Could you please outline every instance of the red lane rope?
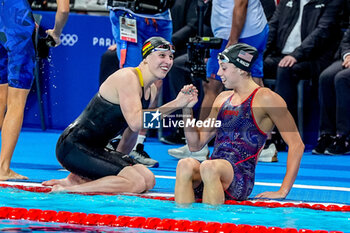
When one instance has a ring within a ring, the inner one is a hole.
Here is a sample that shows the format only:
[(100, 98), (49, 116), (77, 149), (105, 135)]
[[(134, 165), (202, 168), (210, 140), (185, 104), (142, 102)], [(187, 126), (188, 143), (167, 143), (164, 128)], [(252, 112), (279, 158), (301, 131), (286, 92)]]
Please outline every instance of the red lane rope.
[[(317, 210), (329, 211), (333, 211), (350, 212), (350, 205), (341, 205), (343, 206), (333, 204), (325, 205), (321, 204), (317, 204), (297, 203), (299, 204), (291, 203), (268, 202), (260, 201), (254, 201), (256, 202), (248, 201), (239, 201), (229, 200), (224, 203), (230, 205), (242, 205), (260, 207), (276, 208), (281, 207), (285, 208), (288, 207), (301, 208), (305, 208)], [(51, 191), (51, 188), (47, 187), (36, 187), (32, 186), (16, 185), (0, 184), (0, 187), (7, 188), (14, 188), (26, 191), (47, 193)], [(170, 201), (174, 201), (174, 197), (162, 197), (143, 195), (134, 195), (143, 198)], [(117, 195), (112, 193), (77, 193), (84, 195)], [(133, 196), (132, 194), (122, 194), (127, 195)]]
[(151, 217), (147, 218), (143, 217), (117, 216), (108, 214), (89, 214), (78, 212), (58, 211), (48, 210), (32, 209), (5, 207), (0, 207), (0, 219), (25, 220), (74, 224), (93, 226), (127, 227), (132, 228), (138, 228), (158, 230), (195, 232), (212, 233), (329, 233), (341, 233), (341, 231), (337, 231), (315, 230), (290, 228), (270, 227), (255, 225), (253, 226), (245, 224), (241, 224), (237, 225), (233, 223), (206, 222), (202, 221), (177, 220), (173, 219), (163, 219)]

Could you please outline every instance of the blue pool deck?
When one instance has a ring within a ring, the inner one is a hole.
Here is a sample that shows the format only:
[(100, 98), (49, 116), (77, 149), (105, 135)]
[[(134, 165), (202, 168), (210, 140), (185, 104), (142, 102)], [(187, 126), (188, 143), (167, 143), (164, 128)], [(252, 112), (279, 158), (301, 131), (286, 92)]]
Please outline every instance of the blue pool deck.
[[(301, 202), (334, 203), (350, 205), (350, 155), (336, 156), (312, 155), (310, 151), (306, 151), (303, 156), (299, 172), (293, 188), (287, 197), (286, 201)], [(21, 174), (29, 177), (29, 182), (39, 183), (46, 180), (56, 178), (65, 178), (69, 173), (63, 169), (57, 161), (55, 155), (55, 146), (61, 131), (50, 131), (30, 130), (26, 129), (21, 133), (12, 161), (11, 166), (13, 170)], [(174, 192), (176, 164), (178, 160), (168, 155), (167, 150), (181, 145), (172, 146), (163, 144), (155, 138), (148, 138), (145, 144), (145, 150), (149, 153), (151, 157), (159, 161), (160, 165), (158, 168), (151, 168), (152, 172), (156, 175), (156, 185), (152, 192), (159, 193), (164, 193), (172, 196)], [(275, 163), (267, 163), (259, 162), (256, 171), (256, 181), (254, 189), (250, 197), (252, 198), (257, 194), (264, 191), (273, 191), (278, 189), (283, 179), (286, 168), (287, 152), (279, 152), (278, 157), (279, 161)]]

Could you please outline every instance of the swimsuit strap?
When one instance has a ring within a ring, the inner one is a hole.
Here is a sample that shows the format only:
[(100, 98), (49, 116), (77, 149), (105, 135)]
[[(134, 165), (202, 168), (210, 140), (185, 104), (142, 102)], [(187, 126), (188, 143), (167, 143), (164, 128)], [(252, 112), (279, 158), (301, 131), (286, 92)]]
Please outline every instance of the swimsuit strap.
[(145, 99), (144, 86), (143, 77), (141, 71), (139, 67), (135, 67), (136, 72), (137, 71), (141, 87), (142, 87), (142, 99), (141, 97), (142, 107), (144, 108), (148, 108), (150, 102), (151, 96), (151, 94), (148, 99), (148, 100)]
[(254, 94), (262, 87), (260, 86), (256, 88), (252, 93), (253, 94)]
[(142, 87), (144, 87), (143, 78), (142, 74), (139, 67), (136, 67), (135, 70), (137, 71), (139, 79), (141, 86)]

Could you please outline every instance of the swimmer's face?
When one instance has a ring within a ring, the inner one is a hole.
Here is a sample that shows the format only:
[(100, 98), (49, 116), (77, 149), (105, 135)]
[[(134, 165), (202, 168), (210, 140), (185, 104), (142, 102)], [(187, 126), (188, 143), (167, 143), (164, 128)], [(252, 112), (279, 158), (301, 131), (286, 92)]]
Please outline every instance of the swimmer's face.
[(167, 74), (170, 70), (173, 64), (173, 62), (174, 56), (172, 51), (168, 50), (164, 51), (155, 51), (153, 52), (146, 58), (148, 62), (150, 70), (157, 78), (163, 79)]
[(242, 71), (233, 64), (232, 63), (224, 62), (223, 62), (219, 60), (219, 69), (217, 75), (221, 77), (222, 83), (225, 87), (225, 88), (230, 89), (234, 88), (236, 83), (242, 78), (241, 75)]

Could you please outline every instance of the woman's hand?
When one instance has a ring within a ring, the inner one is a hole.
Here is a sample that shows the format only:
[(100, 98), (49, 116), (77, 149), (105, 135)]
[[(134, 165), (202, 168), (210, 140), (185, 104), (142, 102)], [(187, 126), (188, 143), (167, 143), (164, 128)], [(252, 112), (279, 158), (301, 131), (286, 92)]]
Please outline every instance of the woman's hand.
[(183, 108), (187, 107), (192, 108), (198, 101), (198, 91), (196, 87), (191, 84), (189, 85), (185, 85), (181, 90), (178, 95), (176, 99), (177, 102), (179, 107)]
[(270, 191), (261, 193), (255, 196), (255, 198), (260, 198), (277, 199), (284, 199), (286, 196), (286, 194), (280, 190), (279, 191), (273, 192)]

